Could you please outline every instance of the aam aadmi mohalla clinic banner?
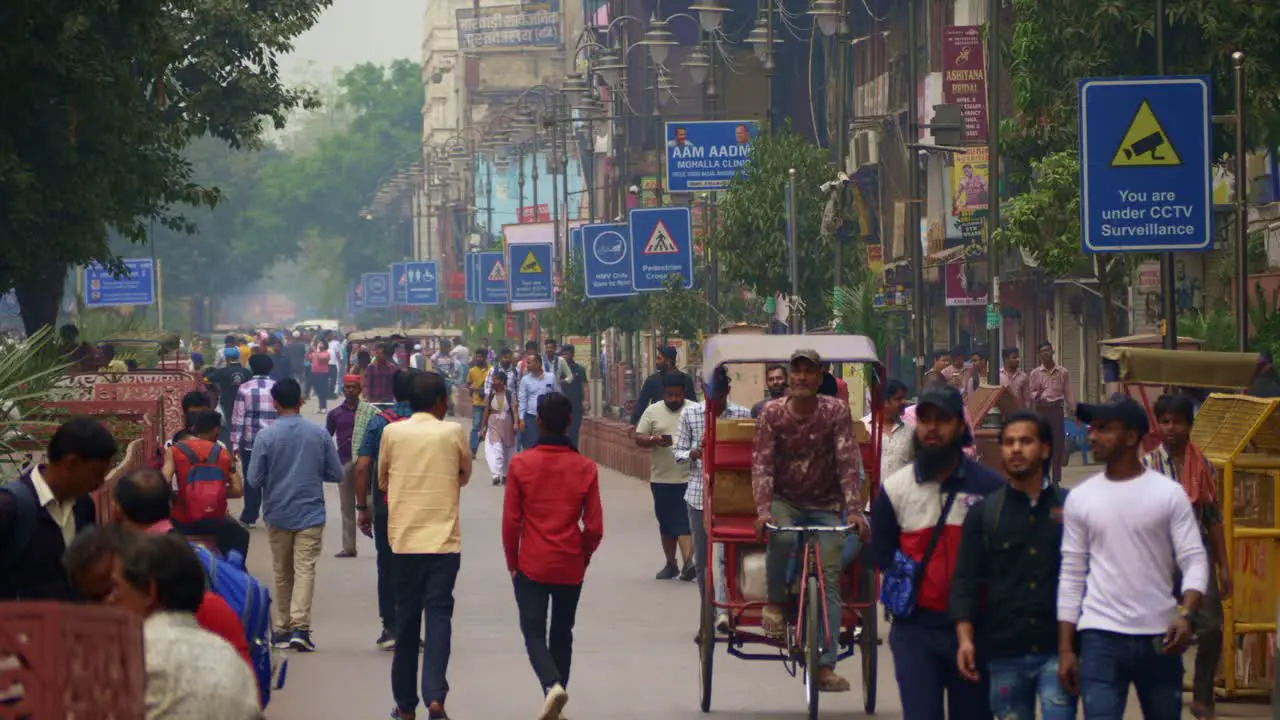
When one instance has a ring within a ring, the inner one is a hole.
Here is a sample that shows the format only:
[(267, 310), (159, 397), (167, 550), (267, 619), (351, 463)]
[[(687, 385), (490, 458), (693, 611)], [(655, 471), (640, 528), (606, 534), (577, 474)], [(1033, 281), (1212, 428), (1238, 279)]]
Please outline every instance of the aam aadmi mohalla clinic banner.
[(736, 120), (728, 121), (666, 122), (666, 190), (670, 192), (685, 192), (727, 189), (731, 180), (748, 160), (752, 141), (758, 133), (757, 123), (749, 121)]

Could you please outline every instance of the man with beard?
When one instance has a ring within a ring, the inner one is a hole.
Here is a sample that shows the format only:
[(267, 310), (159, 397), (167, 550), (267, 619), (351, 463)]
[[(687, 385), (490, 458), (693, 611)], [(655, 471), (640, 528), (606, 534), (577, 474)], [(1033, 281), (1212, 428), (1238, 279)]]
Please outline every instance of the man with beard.
[[(1076, 714), (1076, 699), (1066, 694), (1057, 678), (1056, 629), (1056, 597), (1062, 535), (1062, 512), (1067, 490), (1045, 482), (1052, 450), (1052, 429), (1043, 418), (1024, 410), (1014, 412), (1003, 423), (998, 442), (1008, 478), (1007, 485), (974, 505), (964, 519), (950, 602), (950, 614), (955, 621), (959, 649), (956, 661), (960, 675), (977, 684), (986, 675), (990, 686), (989, 702), (995, 717), (1035, 718), (1037, 700), (1044, 720), (1071, 720)], [(986, 665), (985, 672), (979, 668), (979, 645)]]
[(784, 397), (787, 391), (788, 377), (786, 368), (781, 365), (769, 365), (766, 370), (765, 380), (768, 397), (754, 405), (750, 413), (752, 418), (758, 418), (765, 405), (769, 402)]
[[(790, 363), (791, 394), (784, 400), (767, 403), (758, 420), (753, 446), (752, 486), (757, 512), (756, 535), (763, 542), (768, 525), (787, 527), (801, 525), (854, 526), (863, 539), (867, 535), (861, 492), (864, 473), (848, 404), (835, 398), (817, 394), (823, 378), (822, 359), (814, 349), (800, 349), (793, 352)], [(767, 605), (763, 608), (763, 632), (776, 639), (786, 635), (785, 605), (789, 595), (786, 573), (797, 543), (796, 533), (769, 533), (766, 560)], [(826, 637), (838, 638), (842, 603), (840, 578), (843, 537), (835, 533), (821, 533), (819, 539), (826, 596)], [(819, 691), (848, 692), (849, 682), (835, 673), (839, 643), (832, 641), (822, 650), (815, 676)]]
[(577, 448), (583, 419), (591, 407), (588, 395), (588, 383), (586, 370), (575, 361), (575, 347), (569, 343), (560, 347), (560, 366), (558, 378), (561, 392), (569, 399), (572, 409), (570, 425), (566, 434)]
[(914, 445), (915, 461), (884, 479), (872, 507), (872, 550), (877, 565), (888, 577), (913, 577), (909, 601), (901, 604), (892, 622), (890, 640), (905, 720), (941, 720), (944, 716), (952, 720), (991, 719), (984, 676), (977, 684), (965, 680), (957, 670), (958, 643), (949, 611), (949, 600), (961, 529), (968, 507), (1005, 485), (1000, 476), (963, 454), (973, 439), (964, 417), (963, 397), (955, 387), (934, 387), (924, 390), (917, 405)]
[[(642, 415), (649, 406), (663, 400), (665, 393), (664, 376), (673, 373), (679, 373), (677, 366), (677, 352), (675, 347), (665, 346), (659, 349), (655, 362), (656, 371), (646, 379), (636, 400), (629, 423), (634, 427), (637, 426)], [(684, 396), (687, 400), (696, 401), (696, 395), (692, 377), (687, 375), (681, 374), (684, 381)]]
[[(1181, 717), (1183, 672), (1181, 656), (1192, 640), (1191, 618), (1196, 615), (1209, 579), (1209, 565), (1192, 505), (1182, 487), (1141, 464), (1139, 452), (1150, 425), (1145, 409), (1132, 398), (1121, 397), (1100, 405), (1077, 405), (1077, 418), (1089, 424), (1088, 436), (1092, 455), (1106, 466), (1073, 490), (1064, 508), (1064, 530), (1058, 597), (1059, 680), (1069, 693), (1080, 695), (1086, 719), (1120, 720), (1133, 684), (1147, 718)], [(1175, 594), (1174, 571), (1182, 572), (1181, 603)]]
[(486, 398), (490, 397), (492, 393), (492, 385), (495, 372), (500, 371), (506, 376), (506, 387), (514, 396), (516, 387), (518, 383), (518, 372), (512, 363), (513, 351), (507, 347), (503, 347), (498, 356), (498, 362), (489, 369), (484, 384), (483, 393)]
[[(656, 579), (665, 580), (678, 577), (686, 581), (694, 580), (697, 572), (691, 561), (692, 551), (689, 516), (684, 498), (688, 487), (687, 471), (677, 461), (673, 451), (674, 437), (679, 431), (680, 420), (686, 403), (685, 386), (689, 380), (683, 373), (671, 372), (663, 377), (664, 387), (663, 402), (650, 405), (639, 418), (634, 437), (637, 446), (651, 450), (650, 483), (665, 561), (664, 567), (657, 573)], [(683, 570), (676, 565), (676, 551), (678, 545), (683, 559)]]

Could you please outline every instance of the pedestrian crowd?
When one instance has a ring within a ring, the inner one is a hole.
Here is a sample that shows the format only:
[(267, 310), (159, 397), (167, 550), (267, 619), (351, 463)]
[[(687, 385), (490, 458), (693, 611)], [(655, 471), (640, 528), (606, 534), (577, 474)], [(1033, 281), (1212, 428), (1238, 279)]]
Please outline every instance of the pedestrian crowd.
[[(576, 450), (583, 415), (590, 410), (585, 374), (569, 346), (527, 344), (523, 356), (442, 341), (432, 358), (403, 344), (376, 347), (376, 358), (331, 365), (342, 344), (331, 336), (303, 345), (305, 378), (277, 375), (272, 354), (249, 353), (247, 369), (230, 335), (220, 365), (207, 376), (219, 392), (184, 396), (186, 427), (169, 442), (159, 468), (112, 469), (119, 449), (109, 430), (91, 419), (71, 419), (53, 433), (44, 461), (0, 489), (0, 599), (80, 600), (119, 607), (143, 620), (147, 718), (260, 718), (278, 676), (271, 650), (316, 651), (311, 608), (326, 519), (324, 484), (339, 487), (343, 558), (356, 556), (356, 531), (375, 539), (380, 634), (374, 644), (391, 653), (390, 686), (393, 718), (446, 718), (455, 585), (461, 563), (460, 498), (482, 446), (495, 486), (503, 487), (502, 540), (525, 648), (543, 694), (538, 720), (559, 720), (568, 702), (574, 627), (585, 575), (604, 533), (597, 467)], [(633, 413), (634, 443), (652, 453), (650, 485), (662, 556), (657, 579), (688, 581), (723, 604), (738, 594), (725, 571), (723, 547), (708, 548), (703, 459), (708, 420), (754, 423), (750, 490), (757, 538), (765, 545), (762, 632), (774, 639), (785, 636), (797, 537), (785, 528), (818, 525), (849, 529), (819, 536), (826, 637), (839, 636), (842, 575), (859, 556), (882, 573), (880, 602), (893, 622), (888, 635), (906, 719), (1044, 717), (1121, 718), (1132, 686), (1147, 718), (1178, 717), (1181, 708), (1182, 652), (1197, 644), (1192, 713), (1214, 716), (1213, 677), (1222, 648), (1221, 602), (1232, 591), (1213, 467), (1190, 439), (1195, 407), (1184, 396), (1163, 396), (1153, 408), (1161, 445), (1143, 453), (1151, 422), (1142, 405), (1121, 396), (1099, 405), (1073, 404), (1069, 382), (1046, 345), (1037, 370), (1024, 379), (1015, 352), (1003, 352), (1002, 380), (1025, 408), (1003, 418), (998, 442), (1002, 474), (966, 455), (974, 434), (964, 408), (964, 364), (940, 366), (911, 408), (901, 382), (882, 386), (883, 403), (861, 423), (883, 434), (879, 490), (870, 498), (847, 391), (816, 351), (798, 348), (787, 363), (765, 368), (767, 397), (750, 409), (730, 401), (731, 375), (717, 367), (697, 395), (693, 377), (678, 370), (674, 348), (662, 348)], [(1066, 410), (1088, 425), (1091, 451), (1106, 467), (1069, 493), (1057, 480)], [(243, 569), (253, 527), (262, 520), (273, 560), (270, 593)], [(838, 646), (827, 642), (814, 673), (819, 691), (848, 692), (851, 684), (836, 672)], [(329, 388), (340, 387), (342, 403), (326, 409), (323, 426), (302, 418), (309, 387), (325, 405)], [(471, 403), (471, 428), (448, 420), (455, 382), (465, 383)], [(92, 498), (110, 479), (113, 525), (97, 526)], [(727, 608), (715, 617), (716, 633), (732, 630)], [(244, 510), (232, 519), (227, 500), (243, 496)], [(985, 357), (975, 353), (972, 374), (985, 373)]]

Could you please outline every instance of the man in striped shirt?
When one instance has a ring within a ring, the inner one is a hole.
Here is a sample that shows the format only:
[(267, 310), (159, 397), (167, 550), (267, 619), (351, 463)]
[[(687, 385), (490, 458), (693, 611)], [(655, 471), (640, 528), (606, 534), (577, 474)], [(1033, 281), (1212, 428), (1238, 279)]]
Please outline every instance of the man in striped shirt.
[[(687, 489), (684, 498), (687, 504), (694, 549), (694, 565), (700, 593), (704, 594), (707, 574), (707, 537), (703, 515), (704, 502), (703, 449), (705, 434), (705, 407), (703, 403), (687, 402), (683, 408), (678, 431), (672, 448), (677, 463), (688, 465), (689, 472)], [(752, 411), (729, 401), (730, 380), (723, 366), (716, 369), (714, 379), (710, 387), (704, 388), (704, 398), (713, 406), (719, 420), (751, 420)], [(723, 602), (727, 596), (724, 585), (722, 546), (716, 546), (717, 567), (716, 599)], [(722, 632), (728, 632), (728, 615), (722, 611), (717, 618), (716, 627)]]
[[(277, 419), (277, 412), (270, 391), (275, 384), (269, 376), (274, 363), (269, 355), (258, 354), (249, 357), (249, 366), (253, 374), (252, 378), (240, 385), (233, 409), (231, 423), (231, 436), (232, 452), (238, 454), (243, 468), (249, 467), (255, 439), (260, 432)], [(245, 488), (244, 506), (239, 519), (241, 523), (250, 528), (255, 526), (259, 518), (262, 496), (260, 488), (255, 488), (246, 483)]]

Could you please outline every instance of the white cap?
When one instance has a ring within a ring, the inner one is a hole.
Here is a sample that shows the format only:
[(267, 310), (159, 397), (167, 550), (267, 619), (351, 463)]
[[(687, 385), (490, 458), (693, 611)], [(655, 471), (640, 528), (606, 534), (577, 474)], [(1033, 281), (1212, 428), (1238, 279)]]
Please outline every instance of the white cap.
[(292, 337), (295, 338), (299, 338), (300, 336), (300, 332), (296, 330), (292, 332)]
[(422, 345), (420, 344), (415, 344), (414, 346), (414, 350), (420, 350), (422, 349)]
[(637, 194), (640, 192), (640, 188), (636, 185), (631, 185), (628, 190), (629, 192), (633, 194)]

